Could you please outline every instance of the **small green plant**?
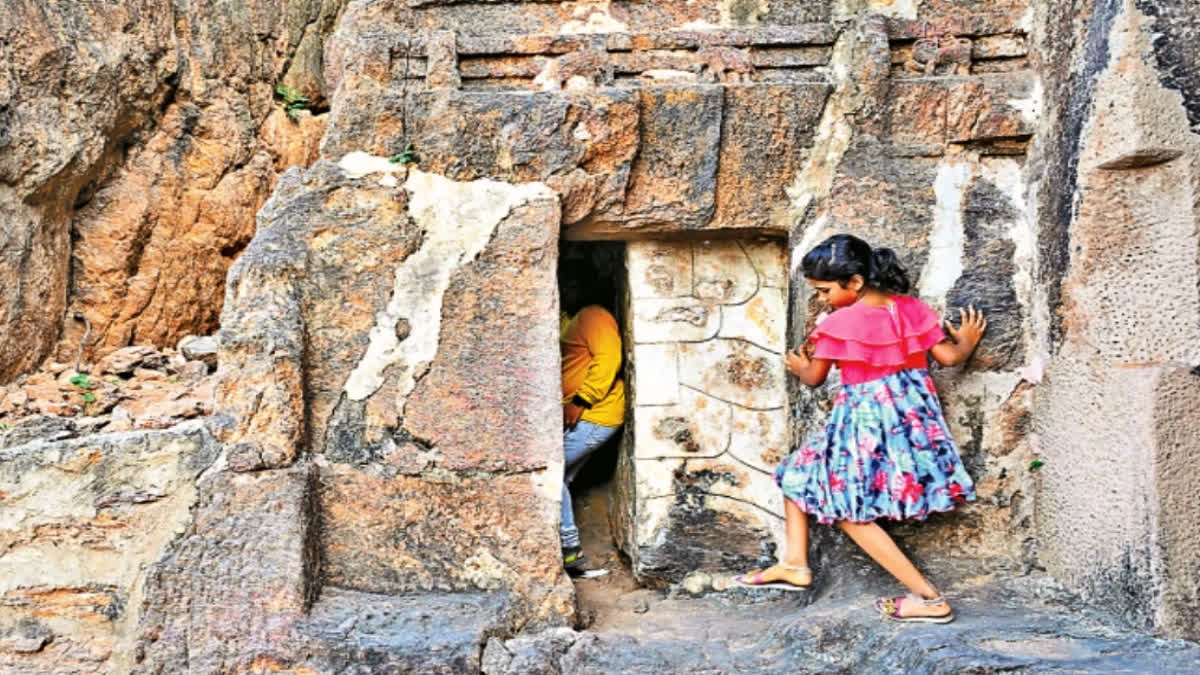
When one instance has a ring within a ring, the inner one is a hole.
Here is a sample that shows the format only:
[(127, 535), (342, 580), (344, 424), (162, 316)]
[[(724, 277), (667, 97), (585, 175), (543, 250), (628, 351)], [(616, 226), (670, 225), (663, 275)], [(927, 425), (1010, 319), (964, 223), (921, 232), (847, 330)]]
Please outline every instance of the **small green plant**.
[(275, 96), (279, 98), (288, 117), (293, 122), (298, 122), (298, 111), (309, 109), (310, 103), (309, 99), (301, 95), (294, 89), (286, 85), (280, 83), (275, 86)]
[(1035, 459), (1030, 462), (1029, 469), (1032, 473), (1038, 470), (1046, 463), (1039, 459)]
[(174, 385), (175, 384), (180, 384), (181, 380), (178, 378), (174, 378), (169, 380), (169, 383)]
[(90, 389), (94, 386), (88, 375), (84, 373), (76, 373), (68, 379), (69, 383), (81, 389)]
[(0, 431), (8, 431), (11, 427), (6, 423), (0, 423)]
[(91, 392), (85, 392), (82, 394), (82, 398), (85, 403), (91, 403), (95, 402), (97, 398), (95, 394)]
[(389, 161), (392, 163), (406, 164), (418, 162), (418, 158), (413, 143), (408, 141), (401, 152), (389, 157)]

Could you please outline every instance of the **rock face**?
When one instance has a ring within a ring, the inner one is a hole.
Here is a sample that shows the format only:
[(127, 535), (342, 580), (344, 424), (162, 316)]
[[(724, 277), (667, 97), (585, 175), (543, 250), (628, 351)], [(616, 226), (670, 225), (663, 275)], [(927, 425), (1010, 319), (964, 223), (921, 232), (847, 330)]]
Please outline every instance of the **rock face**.
[(0, 448), (0, 612), (0, 667), (7, 672), (36, 672), (60, 670), (83, 673), (128, 672), (134, 663), (134, 646), (146, 588), (144, 568), (160, 560), (178, 531), (189, 524), (198, 498), (197, 477), (215, 462), (219, 447), (197, 422), (170, 430), (107, 434), (62, 441), (40, 441)]
[[(416, 592), (489, 593), (496, 624), (511, 632), (528, 623), (553, 624), (571, 620), (573, 598), (558, 555), (556, 523), (562, 466), (558, 418), (555, 272), (559, 206), (551, 191), (537, 184), (514, 186), (488, 180), (457, 182), (361, 154), (287, 174), (260, 216), (258, 236), (232, 270), (222, 323), (214, 432), (228, 449), (226, 469), (205, 486), (202, 514), (152, 581), (151, 609), (143, 623), (144, 668), (154, 670), (182, 660), (200, 670), (241, 667), (258, 659), (297, 666), (309, 658), (306, 640), (330, 640), (325, 628), (312, 634), (307, 611), (314, 598), (358, 598)], [(209, 564), (194, 563), (218, 541), (253, 531), (274, 533), (250, 547), (226, 551)], [(255, 598), (222, 622), (229, 596), (251, 575)], [(201, 599), (188, 589), (208, 587)]]
[(717, 597), (656, 599), (645, 613), (627, 615), (601, 630), (581, 631), (554, 629), (510, 639), (490, 638), (483, 653), (479, 670), (486, 675), (516, 675), (529, 672), (574, 673), (610, 672), (637, 673), (939, 672), (1139, 672), (1151, 667), (1157, 672), (1192, 673), (1200, 661), (1200, 647), (1180, 640), (1149, 639), (1129, 630), (1107, 626), (1076, 599), (1042, 579), (1024, 579), (1020, 582), (956, 588), (959, 616), (952, 625), (897, 625), (882, 621), (864, 608), (871, 596), (821, 598), (807, 605), (788, 599), (754, 606), (738, 605)]
[(254, 214), (269, 194), (277, 174), (291, 164), (310, 164), (325, 123), (300, 110), (292, 124), (271, 95), (276, 82), (292, 85), (317, 104), (322, 100), (320, 46), (345, 0), (267, 0), (231, 5), (197, 1), (142, 0), (118, 4), (8, 2), (0, 27), (0, 173), (0, 217), (5, 223), (0, 280), (0, 327), (8, 338), (0, 348), (0, 381), (31, 370), (56, 348), (59, 360), (68, 359), (82, 342), (88, 358), (137, 342), (169, 347), (186, 334), (215, 330), (226, 270), (253, 234)]
[[(1047, 351), (1051, 354), (1045, 385), (1036, 392), (1034, 420), (1046, 466), (1040, 480), (1037, 518), (1041, 559), (1049, 570), (1088, 594), (1119, 604), (1127, 618), (1139, 625), (1196, 639), (1196, 602), (1200, 581), (1196, 540), (1183, 529), (1200, 515), (1195, 488), (1182, 482), (1186, 459), (1200, 453), (1200, 422), (1182, 410), (1200, 397), (1198, 334), (1200, 327), (1200, 243), (1197, 238), (1200, 153), (1194, 85), (1200, 50), (1178, 37), (1196, 24), (1173, 2), (1097, 2), (1086, 21), (1067, 22), (1055, 32), (1078, 35), (1079, 47), (1069, 52), (1057, 34), (1045, 56), (1057, 83), (1069, 76), (1079, 87), (1051, 89), (1049, 103), (1068, 101), (1050, 120), (1061, 141), (1044, 150), (1050, 171), (1041, 187), (1039, 238), (1050, 283)], [(1051, 18), (1066, 10), (1056, 2), (1045, 8)], [(1093, 491), (1095, 485), (1106, 485), (1105, 497)], [(1103, 520), (1107, 527), (1078, 526)]]
[[(355, 149), (388, 157), (411, 144), (420, 156), (422, 169), (464, 180), (487, 177), (515, 182), (541, 180), (561, 194), (568, 238), (631, 238), (653, 233), (704, 230), (786, 231), (790, 219), (784, 190), (801, 165), (830, 87), (817, 67), (827, 64), (835, 32), (830, 26), (784, 22), (768, 30), (747, 25), (697, 32), (689, 22), (719, 20), (711, 9), (673, 1), (637, 9), (597, 4), (589, 17), (605, 16), (602, 30), (581, 32), (565, 10), (535, 3), (495, 3), (466, 14), (460, 6), (430, 4), (392, 16), (389, 7), (364, 3), (351, 6), (330, 43), (330, 83), (338, 87), (321, 153), (334, 160)], [(742, 59), (753, 72), (743, 87), (724, 87), (724, 71), (708, 83), (694, 76), (707, 72), (716, 53)], [(407, 29), (410, 24), (438, 30), (455, 30), (457, 59), (442, 64), (428, 55), (444, 45)], [(538, 78), (552, 71), (566, 82), (587, 80), (569, 88), (541, 86)], [(584, 78), (582, 62), (561, 62), (584, 52), (603, 75)], [(691, 77), (656, 80), (642, 75), (666, 68)], [(437, 68), (454, 69), (458, 77), (442, 78)], [(464, 136), (457, 131), (469, 125), (476, 133)], [(504, 39), (498, 26), (513, 26)]]
[(179, 65), (170, 3), (150, 0), (120, 5), (7, 3), (0, 23), (0, 124), (0, 218), (4, 221), (0, 281), (0, 329), (6, 337), (0, 348), (0, 379), (6, 381), (37, 366), (55, 342), (67, 303), (72, 213), (80, 201), (87, 201), (121, 156), (133, 133), (155, 114), (169, 94), (168, 80), (177, 73)]
[[(796, 218), (789, 241), (793, 273), (801, 256), (827, 236), (845, 231), (894, 250), (909, 273), (915, 294), (957, 321), (958, 308), (971, 304), (984, 310), (990, 323), (986, 339), (968, 364), (955, 370), (935, 369), (933, 374), (952, 434), (975, 481), (980, 499), (947, 517), (934, 517), (923, 523), (887, 526), (902, 545), (919, 557), (952, 550), (980, 557), (990, 569), (1025, 569), (1037, 564), (1034, 555), (1032, 450), (1028, 442), (1031, 393), (1018, 372), (1035, 353), (1031, 327), (1033, 252), (1028, 240), (1032, 226), (1024, 202), (1024, 156), (1037, 126), (1037, 77), (1029, 68), (1026, 30), (1022, 19), (1027, 3), (943, 3), (881, 9), (891, 16), (859, 16), (834, 46), (831, 58), (834, 88), (819, 124), (810, 157), (787, 190)], [(837, 384), (836, 378), (818, 391), (793, 391), (791, 417), (793, 443), (821, 427)], [(805, 282), (792, 278), (790, 341), (802, 342), (820, 310)], [(931, 39), (950, 48), (966, 40), (965, 64), (935, 64), (932, 74), (907, 64), (922, 59), (921, 41)]]

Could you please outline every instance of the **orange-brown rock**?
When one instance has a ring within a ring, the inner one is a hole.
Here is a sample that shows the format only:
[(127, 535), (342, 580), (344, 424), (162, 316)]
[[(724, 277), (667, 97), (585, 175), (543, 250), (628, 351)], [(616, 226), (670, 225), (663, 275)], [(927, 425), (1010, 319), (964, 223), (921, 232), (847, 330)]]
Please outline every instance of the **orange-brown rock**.
[(219, 316), (224, 276), (233, 258), (253, 234), (253, 216), (270, 191), (277, 173), (292, 165), (311, 163), (324, 122), (301, 110), (295, 123), (280, 121), (282, 106), (273, 100), (273, 87), (282, 79), (318, 105), (324, 103), (321, 46), (345, 0), (263, 0), (214, 10), (208, 3), (174, 4), (157, 0), (140, 0), (119, 5), (13, 3), (0, 19), (0, 60), (7, 63), (0, 76), (0, 216), (15, 227), (4, 247), (0, 278), (0, 321), (7, 338), (0, 346), (0, 382), (37, 366), (56, 342), (60, 360), (71, 359), (82, 340), (88, 357), (136, 342), (168, 346), (187, 333), (211, 333)]

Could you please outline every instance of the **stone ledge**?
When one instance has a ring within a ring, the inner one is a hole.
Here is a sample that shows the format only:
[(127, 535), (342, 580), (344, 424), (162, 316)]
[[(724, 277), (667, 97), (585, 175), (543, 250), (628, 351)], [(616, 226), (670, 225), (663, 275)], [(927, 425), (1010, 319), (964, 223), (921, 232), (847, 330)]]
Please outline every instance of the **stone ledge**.
[(312, 640), (305, 665), (319, 672), (404, 672), (437, 672), (456, 673), (477, 672), (482, 650), (489, 635), (499, 632), (507, 598), (501, 594), (475, 593), (435, 593), (400, 595), (380, 595), (338, 588), (326, 588), (299, 629), (302, 636)]

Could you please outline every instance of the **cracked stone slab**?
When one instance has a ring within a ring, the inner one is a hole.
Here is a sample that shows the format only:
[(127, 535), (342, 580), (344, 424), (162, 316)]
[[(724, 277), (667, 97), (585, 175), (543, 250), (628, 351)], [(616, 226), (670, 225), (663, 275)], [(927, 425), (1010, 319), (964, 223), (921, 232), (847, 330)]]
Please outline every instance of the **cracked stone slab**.
[(633, 363), (645, 373), (644, 377), (635, 376), (637, 383), (636, 391), (631, 389), (635, 406), (654, 406), (679, 404), (681, 395), (677, 365), (677, 347), (673, 344), (634, 344), (633, 349)]
[[(496, 227), (513, 209), (533, 200), (555, 201), (553, 193), (543, 185), (535, 183), (513, 185), (487, 179), (461, 182), (411, 169), (404, 188), (410, 194), (409, 211), (426, 232), (426, 240), (396, 269), (393, 295), (386, 308), (378, 314), (366, 352), (347, 380), (344, 388), (350, 399), (358, 401), (370, 397), (383, 383), (383, 372), (390, 367), (398, 368), (400, 380), (396, 387), (397, 398), (404, 398), (412, 391), (420, 368), (431, 361), (437, 352), (443, 299), (454, 271), (460, 266), (471, 262), (483, 251)], [(412, 329), (404, 340), (399, 339), (396, 326), (401, 319), (406, 320)]]
[(636, 300), (646, 298), (672, 298), (692, 295), (692, 245), (687, 242), (667, 242), (648, 241), (644, 242), (630, 242), (627, 246), (626, 262), (631, 297)]
[(782, 356), (785, 350), (785, 337), (787, 318), (787, 292), (784, 288), (759, 288), (755, 295), (743, 304), (722, 307), (722, 316), (721, 327), (718, 335), (723, 338), (738, 339), (743, 340), (777, 353)]
[(634, 412), (635, 456), (641, 458), (668, 457), (711, 457), (723, 453), (729, 445), (731, 405), (692, 389), (680, 388), (678, 405), (660, 406), (638, 406)]
[(707, 340), (717, 335), (722, 323), (722, 308), (712, 302), (689, 297), (665, 299), (649, 298), (638, 300), (634, 303), (632, 332), (635, 343), (698, 342)]
[(694, 247), (694, 265), (693, 296), (724, 305), (731, 305), (744, 303), (754, 296), (760, 286), (758, 272), (738, 242), (721, 240), (697, 242)]
[(738, 340), (715, 339), (700, 343), (683, 343), (679, 345), (679, 363), (681, 383), (718, 399), (751, 409), (762, 410), (780, 408), (786, 404), (785, 373), (783, 361), (779, 355), (752, 344)]

